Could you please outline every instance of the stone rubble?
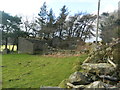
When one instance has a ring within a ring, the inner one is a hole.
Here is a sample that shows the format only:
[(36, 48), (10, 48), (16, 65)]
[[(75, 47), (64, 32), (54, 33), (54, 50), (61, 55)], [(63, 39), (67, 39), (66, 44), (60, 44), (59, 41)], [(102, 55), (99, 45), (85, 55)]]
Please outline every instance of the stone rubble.
[[(88, 57), (83, 63), (81, 66), (82, 68), (82, 72), (78, 71), (77, 71), (70, 75), (70, 76), (67, 80), (60, 83), (59, 87), (64, 88), (76, 88), (80, 89), (93, 88), (100, 88), (109, 89), (120, 88), (120, 53), (119, 55), (120, 51), (120, 38), (119, 38), (115, 40), (108, 45), (106, 45), (102, 44), (97, 47), (97, 49), (96, 49), (90, 53)], [(63, 86), (65, 87), (62, 87)]]

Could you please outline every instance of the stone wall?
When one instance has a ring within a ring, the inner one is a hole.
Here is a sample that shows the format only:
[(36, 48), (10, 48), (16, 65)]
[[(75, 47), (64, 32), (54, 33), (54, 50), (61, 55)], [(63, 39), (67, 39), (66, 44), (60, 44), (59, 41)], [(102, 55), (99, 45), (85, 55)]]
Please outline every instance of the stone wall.
[(33, 43), (29, 41), (24, 38), (19, 38), (18, 41), (19, 39), (18, 44), (18, 53), (26, 53), (33, 54), (34, 52), (33, 44), (34, 45)]
[(40, 40), (32, 38), (19, 38), (18, 47), (18, 53), (22, 53), (35, 54), (43, 54), (47, 51), (48, 47), (47, 41), (43, 40)]
[(69, 76), (70, 77), (62, 81), (59, 85), (59, 87), (64, 88), (78, 88), (78, 90), (84, 89), (85, 90), (88, 88), (104, 88), (104, 90), (108, 89), (109, 90), (113, 90), (113, 88), (117, 90), (120, 88), (120, 53), (120, 38), (113, 40), (110, 44), (106, 45), (101, 43), (100, 46), (98, 43), (98, 47), (90, 53), (87, 59), (82, 63), (77, 62), (73, 68), (77, 72), (75, 72)]

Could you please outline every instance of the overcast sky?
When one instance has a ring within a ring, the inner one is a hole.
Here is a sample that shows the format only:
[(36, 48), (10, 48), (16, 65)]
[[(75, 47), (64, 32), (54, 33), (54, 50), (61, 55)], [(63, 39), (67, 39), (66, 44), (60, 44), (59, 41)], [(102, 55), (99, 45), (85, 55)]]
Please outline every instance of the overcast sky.
[[(73, 13), (82, 12), (80, 11), (84, 12), (93, 13), (97, 13), (97, 4), (98, 0), (0, 0), (0, 10), (3, 11), (4, 11), (13, 15), (19, 15), (26, 16), (30, 17), (37, 16), (38, 12), (39, 12), (40, 8), (44, 1), (46, 1), (48, 7), (48, 11), (51, 7), (52, 8), (56, 16), (59, 14), (60, 8), (64, 5), (66, 5), (68, 8), (70, 12), (70, 16), (71, 15), (75, 14)], [(117, 9), (118, 7), (118, 1), (120, 1), (120, 0), (101, 0), (101, 7), (100, 12), (111, 12)]]

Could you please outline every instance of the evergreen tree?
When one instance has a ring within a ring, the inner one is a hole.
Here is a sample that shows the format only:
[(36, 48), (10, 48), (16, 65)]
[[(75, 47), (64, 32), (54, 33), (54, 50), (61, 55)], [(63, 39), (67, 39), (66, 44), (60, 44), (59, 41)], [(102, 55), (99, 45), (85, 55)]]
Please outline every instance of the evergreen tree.
[(63, 32), (65, 28), (64, 25), (65, 25), (65, 21), (69, 13), (68, 10), (65, 5), (61, 8), (61, 12), (57, 20), (57, 27), (59, 28), (57, 28), (59, 35), (60, 38), (64, 37), (63, 36)]
[(55, 22), (56, 21), (55, 18), (52, 8), (51, 8), (48, 14), (48, 18), (47, 27), (46, 25), (47, 29), (46, 27), (48, 34), (48, 39), (49, 37), (52, 38), (55, 36), (56, 27)]
[(37, 19), (39, 20), (41, 25), (42, 25), (46, 24), (47, 20), (47, 17), (48, 15), (46, 2), (44, 2), (42, 7), (40, 8), (40, 12), (38, 14), (39, 18)]
[(46, 2), (44, 2), (40, 9), (40, 13), (39, 11), (38, 16), (39, 16), (36, 21), (40, 26), (41, 28), (39, 32), (39, 36), (42, 38), (45, 38), (45, 31), (46, 33), (45, 29), (46, 31), (46, 26), (48, 15), (47, 7)]

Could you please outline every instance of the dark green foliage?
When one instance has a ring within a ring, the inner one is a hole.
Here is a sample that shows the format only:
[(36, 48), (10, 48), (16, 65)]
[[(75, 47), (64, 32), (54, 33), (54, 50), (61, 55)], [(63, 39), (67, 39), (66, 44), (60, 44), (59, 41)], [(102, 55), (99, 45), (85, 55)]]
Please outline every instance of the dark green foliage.
[(45, 1), (40, 9), (40, 12), (38, 14), (39, 17), (37, 19), (35, 23), (37, 23), (39, 27), (40, 27), (38, 31), (38, 35), (40, 38), (48, 40), (53, 38), (57, 36), (58, 37), (65, 40), (66, 39), (68, 39), (72, 37), (75, 38), (73, 37), (78, 37), (78, 38), (83, 40), (84, 42), (87, 39), (92, 38), (90, 37), (95, 36), (92, 31), (94, 31), (94, 27), (93, 22), (95, 21), (96, 17), (96, 15), (89, 14), (83, 13), (78, 13), (73, 16), (69, 16), (68, 18), (69, 11), (68, 13), (68, 9), (65, 4), (60, 10), (60, 13), (58, 17), (56, 18), (53, 12), (52, 7), (48, 12), (46, 3)]
[(68, 10), (65, 5), (61, 8), (61, 12), (57, 19), (57, 23), (56, 21), (57, 27), (57, 32), (59, 33), (59, 37), (62, 38), (63, 38), (63, 37), (65, 33), (62, 31), (66, 29), (65, 26), (66, 19), (69, 13)]
[(38, 15), (39, 15), (38, 19), (36, 21), (40, 26), (41, 28), (39, 32), (39, 36), (43, 38), (48, 39), (54, 37), (55, 27), (55, 17), (52, 9), (52, 7), (48, 13), (47, 8), (47, 6), (45, 2), (44, 1), (42, 8), (41, 6), (40, 11)]
[(4, 45), (5, 43), (5, 49), (7, 49), (7, 45), (9, 41), (8, 42), (8, 38), (11, 38), (13, 42), (12, 44), (14, 45), (18, 45), (18, 37), (24, 37), (29, 36), (27, 35), (29, 34), (24, 31), (22, 31), (20, 25), (22, 24), (21, 17), (16, 16), (12, 16), (7, 13), (6, 13), (2, 11), (3, 12), (0, 11), (2, 14), (2, 23), (0, 29), (1, 27), (2, 32), (3, 36), (2, 34), (3, 38), (2, 36), (3, 42)]
[(40, 8), (40, 12), (38, 14), (40, 18), (39, 17), (39, 21), (40, 21), (42, 25), (46, 23), (47, 15), (47, 9), (46, 2), (44, 2), (42, 7)]

